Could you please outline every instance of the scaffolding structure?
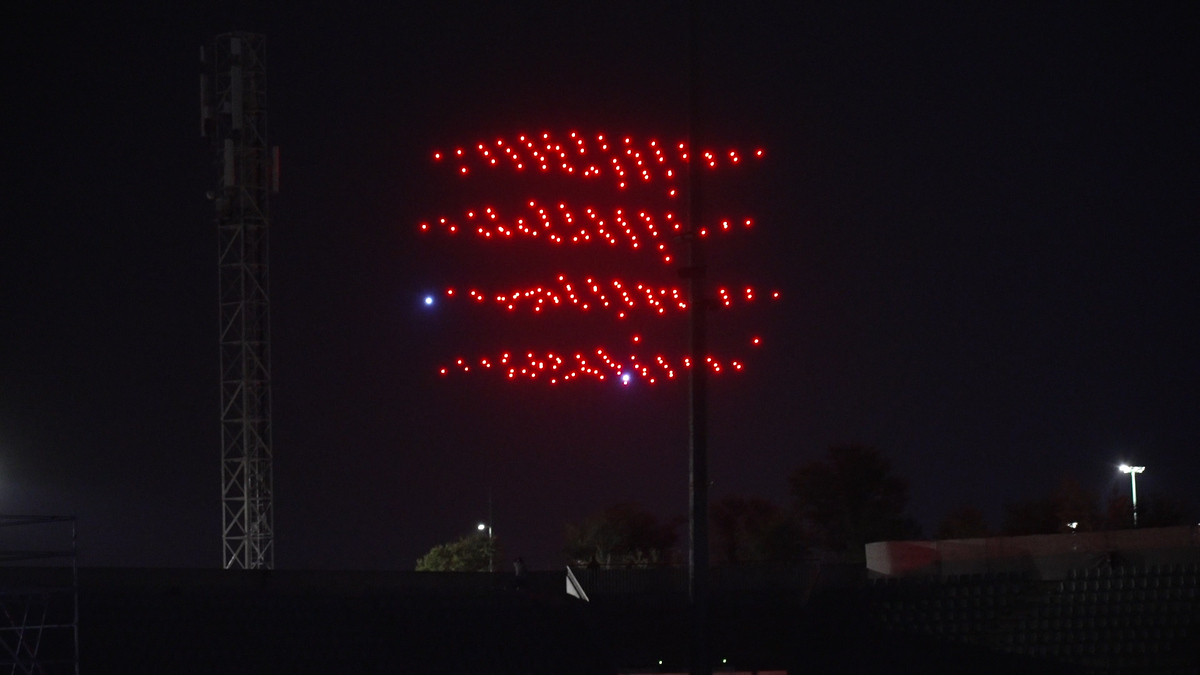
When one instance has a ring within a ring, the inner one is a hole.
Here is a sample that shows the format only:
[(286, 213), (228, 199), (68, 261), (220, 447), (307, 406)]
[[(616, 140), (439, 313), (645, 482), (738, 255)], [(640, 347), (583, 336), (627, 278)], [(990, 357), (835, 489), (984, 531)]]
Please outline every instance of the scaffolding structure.
[(278, 149), (267, 145), (265, 36), (253, 33), (233, 32), (220, 35), (201, 50), (201, 135), (210, 139), (215, 161), (216, 185), (208, 194), (215, 203), (218, 238), (222, 538), (223, 568), (270, 569), (274, 567), (274, 547), (269, 306), (269, 196), (278, 191)]
[[(0, 566), (0, 670), (13, 673), (70, 674), (79, 675), (79, 624), (77, 552), (75, 518), (62, 516), (26, 516), (0, 515)], [(64, 527), (69, 527), (70, 545), (63, 546)]]

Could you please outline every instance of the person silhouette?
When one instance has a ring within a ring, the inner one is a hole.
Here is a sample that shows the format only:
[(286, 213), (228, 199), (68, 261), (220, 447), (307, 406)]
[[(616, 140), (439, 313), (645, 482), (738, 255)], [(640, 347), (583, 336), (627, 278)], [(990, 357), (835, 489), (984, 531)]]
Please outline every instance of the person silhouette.
[(528, 574), (527, 569), (523, 560), (521, 557), (517, 557), (514, 562), (515, 576), (515, 586), (517, 589), (521, 589), (525, 588), (528, 578)]

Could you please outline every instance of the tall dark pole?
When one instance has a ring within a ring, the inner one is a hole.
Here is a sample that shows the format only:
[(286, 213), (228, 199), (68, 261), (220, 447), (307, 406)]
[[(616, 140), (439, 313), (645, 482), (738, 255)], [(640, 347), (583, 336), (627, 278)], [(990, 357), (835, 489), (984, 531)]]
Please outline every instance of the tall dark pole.
[(689, 521), (690, 548), (689, 557), (689, 593), (692, 635), (690, 670), (691, 675), (708, 675), (711, 671), (707, 634), (707, 620), (709, 576), (708, 521), (707, 409), (706, 313), (708, 309), (705, 286), (706, 265), (703, 244), (699, 232), (703, 212), (702, 193), (702, 169), (696, 153), (702, 152), (702, 82), (700, 62), (700, 0), (691, 0), (689, 67), (688, 173), (688, 261), (684, 271), (688, 279), (689, 299), (690, 404)]

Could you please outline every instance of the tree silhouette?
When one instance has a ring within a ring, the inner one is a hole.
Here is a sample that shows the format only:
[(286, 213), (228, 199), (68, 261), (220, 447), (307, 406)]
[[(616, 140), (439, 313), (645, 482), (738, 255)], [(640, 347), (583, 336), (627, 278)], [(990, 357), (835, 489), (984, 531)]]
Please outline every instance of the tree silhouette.
[(908, 499), (907, 482), (893, 473), (891, 465), (876, 448), (852, 444), (831, 446), (826, 459), (814, 461), (800, 467), (790, 476), (790, 485), (797, 512), (804, 525), (812, 531), (823, 548), (844, 554), (848, 559), (859, 560), (864, 558), (864, 543), (876, 541), (916, 538), (921, 531), (916, 522), (904, 514)]
[(450, 543), (435, 546), (424, 556), (418, 559), (415, 571), (450, 572), (488, 572), (491, 562), (498, 566), (503, 557), (498, 538), (490, 537), (483, 533), (475, 533)]
[(1128, 495), (1124, 494), (1114, 485), (1108, 499), (1105, 511), (1106, 529), (1115, 530), (1133, 528), (1133, 511), (1131, 499)]
[(714, 563), (731, 565), (758, 564), (790, 565), (800, 562), (805, 556), (808, 542), (800, 525), (793, 516), (770, 500), (754, 497), (748, 498), (732, 495), (715, 502), (710, 509), (710, 518), (712, 559)]
[(664, 524), (654, 515), (636, 503), (621, 503), (609, 507), (589, 517), (579, 524), (571, 524), (566, 527), (564, 552), (574, 564), (607, 567), (644, 567), (668, 565), (674, 561), (674, 547), (678, 537), (675, 529), (684, 521), (678, 518)]
[[(1104, 529), (1106, 520), (1101, 514), (1095, 493), (1082, 487), (1076, 479), (1069, 475), (1064, 477), (1052, 493), (1046, 497), (1006, 505), (1006, 515), (1002, 533), (1011, 536), (1062, 533), (1074, 531), (1093, 531)], [(1076, 523), (1076, 527), (1070, 527), (1070, 523)]]
[[(1096, 493), (1082, 486), (1070, 475), (1064, 477), (1052, 493), (1046, 497), (1008, 504), (1002, 533), (1009, 536), (1107, 530), (1129, 529), (1133, 527), (1133, 509), (1129, 496), (1114, 486), (1101, 510)], [(1186, 502), (1163, 495), (1153, 495), (1139, 500), (1138, 517), (1139, 527), (1164, 527), (1186, 525), (1196, 522), (1195, 511)], [(1070, 527), (1069, 523), (1077, 523), (1075, 528)]]
[[(1139, 503), (1138, 524), (1140, 528), (1155, 527), (1166, 527), (1188, 525), (1196, 522), (1195, 511), (1188, 503), (1170, 496), (1153, 494), (1143, 498)], [(1108, 500), (1106, 511), (1106, 524), (1109, 529), (1127, 529), (1133, 527), (1133, 514), (1132, 503), (1129, 496), (1114, 486)]]
[(1139, 527), (1165, 527), (1189, 525), (1197, 522), (1195, 511), (1189, 504), (1179, 499), (1164, 495), (1150, 495), (1143, 504), (1139, 504)]

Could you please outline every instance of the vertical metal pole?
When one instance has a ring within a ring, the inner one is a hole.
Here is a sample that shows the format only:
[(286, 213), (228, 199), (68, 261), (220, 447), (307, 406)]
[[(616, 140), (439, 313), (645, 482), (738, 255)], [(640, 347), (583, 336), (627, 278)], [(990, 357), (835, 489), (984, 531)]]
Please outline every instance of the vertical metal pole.
[(1137, 510), (1136, 476), (1137, 472), (1135, 471), (1130, 471), (1131, 481), (1132, 498), (1133, 516), (1133, 524), (1136, 529), (1138, 525)]
[(73, 614), (72, 627), (74, 650), (74, 669), (75, 675), (80, 675), (79, 654), (79, 584), (77, 559), (78, 555), (77, 534), (77, 523), (76, 516), (71, 516), (71, 531), (72, 541), (71, 548), (73, 595)]
[(707, 622), (709, 580), (708, 517), (707, 410), (706, 314), (708, 307), (705, 285), (705, 252), (699, 232), (703, 214), (701, 164), (696, 155), (702, 151), (702, 83), (699, 53), (700, 0), (691, 0), (689, 60), (690, 92), (688, 142), (688, 261), (686, 269), (689, 293), (690, 411), (689, 512), (689, 595), (691, 614), (691, 651), (689, 672), (693, 675), (708, 675), (711, 671), (711, 660), (708, 653)]

